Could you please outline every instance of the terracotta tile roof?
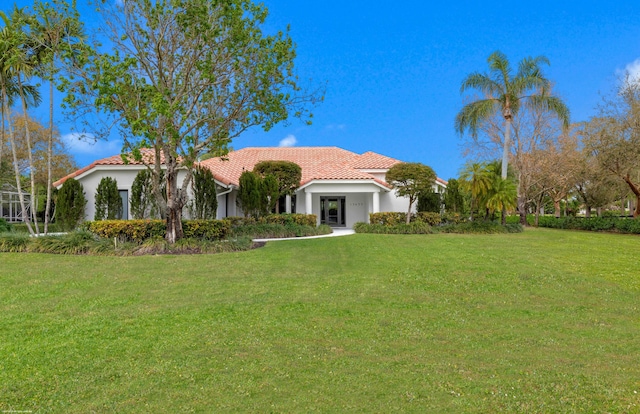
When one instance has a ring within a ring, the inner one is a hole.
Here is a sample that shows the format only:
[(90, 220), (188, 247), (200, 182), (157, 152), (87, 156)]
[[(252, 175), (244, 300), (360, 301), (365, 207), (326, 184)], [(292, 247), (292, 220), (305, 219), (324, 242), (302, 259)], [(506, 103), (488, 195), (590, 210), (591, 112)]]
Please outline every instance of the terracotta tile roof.
[[(94, 161), (94, 162), (87, 166), (68, 175), (53, 183), (54, 188), (63, 184), (67, 179), (79, 176), (97, 166), (137, 165), (143, 165), (143, 162), (134, 160), (131, 156), (128, 156), (128, 161), (126, 165), (122, 155), (118, 154), (113, 156)], [(141, 149), (143, 161), (149, 164), (153, 164), (154, 162), (155, 153), (153, 149)], [(164, 162), (164, 156), (161, 156), (161, 162)]]
[(371, 180), (388, 187), (388, 185), (369, 174), (358, 170), (363, 169), (384, 169), (400, 161), (371, 152), (361, 155), (336, 147), (250, 147), (231, 152), (224, 159), (214, 158), (200, 162), (204, 166), (210, 168), (216, 179), (226, 184), (238, 185), (239, 177), (244, 170), (252, 170), (258, 162), (268, 160), (279, 160), (290, 161), (300, 165), (302, 172), (301, 186), (313, 180)]
[(394, 165), (402, 161), (392, 158), (370, 151), (356, 157), (356, 158), (351, 164), (352, 168), (363, 169), (389, 169)]

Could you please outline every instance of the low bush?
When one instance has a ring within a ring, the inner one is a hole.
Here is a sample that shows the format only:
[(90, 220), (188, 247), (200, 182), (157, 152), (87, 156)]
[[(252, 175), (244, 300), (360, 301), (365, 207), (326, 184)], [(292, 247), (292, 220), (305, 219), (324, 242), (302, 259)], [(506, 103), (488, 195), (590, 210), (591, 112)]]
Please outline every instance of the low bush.
[(317, 224), (317, 216), (314, 214), (302, 214), (293, 213), (289, 214), (272, 214), (258, 218), (250, 217), (228, 217), (224, 220), (230, 221), (231, 227), (235, 228), (243, 226), (251, 226), (257, 224), (274, 224), (283, 225), (292, 224), (315, 227)]
[(31, 239), (28, 235), (24, 234), (16, 233), (5, 233), (0, 235), (0, 252), (9, 252), (13, 253), (22, 252), (26, 252)]
[(540, 216), (538, 226), (542, 227), (560, 229), (583, 230), (588, 231), (603, 231), (636, 234), (640, 234), (640, 220), (630, 218), (610, 217), (592, 217), (588, 218), (578, 217), (562, 217), (558, 218), (550, 216)]
[[(141, 243), (147, 239), (156, 238), (163, 238), (166, 232), (166, 223), (162, 220), (108, 220), (104, 221), (85, 222), (85, 228), (91, 232), (101, 237), (109, 239), (116, 239), (127, 242)], [(211, 241), (224, 239), (229, 233), (231, 229), (231, 223), (226, 220), (185, 220), (183, 223), (183, 230), (185, 238), (192, 238)]]
[(369, 218), (369, 223), (386, 226), (394, 226), (406, 222), (406, 213), (396, 212), (381, 212), (377, 213), (370, 213)]
[(441, 224), (442, 220), (442, 216), (438, 213), (432, 212), (417, 212), (414, 218), (415, 222), (425, 223), (431, 226), (435, 226)]
[(433, 229), (429, 224), (422, 222), (413, 222), (409, 224), (403, 223), (392, 225), (385, 225), (377, 223), (370, 224), (368, 223), (359, 222), (354, 224), (354, 231), (357, 233), (389, 234), (430, 234), (434, 233)]
[(10, 232), (11, 230), (11, 226), (4, 218), (0, 218), (0, 233)]
[(299, 237), (321, 235), (333, 233), (331, 227), (326, 225), (314, 226), (302, 225), (291, 223), (283, 225), (282, 224), (266, 223), (257, 223), (244, 225), (233, 228), (232, 233), (236, 236), (246, 236), (254, 238), (278, 238)]
[[(28, 229), (26, 224), (22, 223), (12, 223), (11, 226), (11, 230), (17, 233), (29, 233)], [(49, 223), (47, 229), (49, 233), (56, 233), (63, 232), (62, 226), (57, 223)], [(44, 223), (38, 223), (40, 233), (44, 231)], [(35, 227), (33, 223), (31, 225), (35, 232)]]
[(457, 224), (448, 224), (438, 228), (439, 231), (445, 233), (474, 234), (489, 234), (512, 233), (519, 233), (523, 231), (523, 227), (519, 224), (508, 224), (504, 226), (497, 222), (485, 221), (474, 221), (470, 222), (466, 222)]
[(247, 237), (240, 237), (227, 240), (219, 240), (215, 241), (196, 239), (182, 239), (172, 245), (166, 242), (163, 237), (152, 237), (141, 243), (124, 242), (101, 238), (90, 232), (81, 230), (58, 236), (45, 236), (33, 238), (25, 234), (13, 234), (7, 233), (0, 236), (0, 252), (20, 253), (18, 252), (81, 255), (79, 254), (124, 256), (131, 255), (160, 254), (186, 254), (215, 253), (250, 250), (254, 245), (251, 239)]

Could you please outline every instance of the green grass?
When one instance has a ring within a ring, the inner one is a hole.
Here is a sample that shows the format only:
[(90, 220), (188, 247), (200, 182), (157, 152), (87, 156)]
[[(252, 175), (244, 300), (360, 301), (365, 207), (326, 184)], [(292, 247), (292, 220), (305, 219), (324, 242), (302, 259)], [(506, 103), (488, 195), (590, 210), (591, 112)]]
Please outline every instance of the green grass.
[(254, 251), (213, 255), (117, 257), (0, 253), (0, 410), (32, 410), (36, 412), (407, 412), (523, 413), (640, 412), (640, 276), (638, 270), (640, 237), (538, 229), (527, 229), (524, 233), (500, 235), (358, 235), (336, 238), (272, 242)]

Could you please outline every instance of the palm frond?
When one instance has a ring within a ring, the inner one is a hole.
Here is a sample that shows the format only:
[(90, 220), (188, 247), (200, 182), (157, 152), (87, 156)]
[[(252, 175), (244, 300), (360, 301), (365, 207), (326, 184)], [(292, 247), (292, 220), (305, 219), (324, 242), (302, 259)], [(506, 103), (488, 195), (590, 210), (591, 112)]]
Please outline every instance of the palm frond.
[(480, 124), (491, 117), (499, 108), (499, 101), (495, 99), (484, 99), (472, 102), (464, 106), (461, 111), (457, 115), (455, 121), (455, 128), (457, 132), (461, 134), (468, 129), (473, 136), (477, 135)]
[(531, 108), (550, 112), (556, 115), (558, 119), (562, 122), (564, 130), (568, 128), (570, 123), (570, 110), (560, 98), (552, 95), (544, 94), (533, 94), (535, 95), (528, 96), (527, 103)]

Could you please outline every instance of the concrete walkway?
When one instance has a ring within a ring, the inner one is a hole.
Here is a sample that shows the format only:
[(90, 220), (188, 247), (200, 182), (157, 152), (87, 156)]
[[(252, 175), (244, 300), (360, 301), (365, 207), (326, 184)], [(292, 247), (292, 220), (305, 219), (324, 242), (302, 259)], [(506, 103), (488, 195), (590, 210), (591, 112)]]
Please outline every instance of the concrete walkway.
[(355, 234), (355, 232), (353, 229), (343, 228), (333, 228), (333, 232), (329, 234), (324, 235), (310, 236), (302, 237), (280, 238), (273, 238), (253, 239), (254, 242), (281, 241), (279, 240), (291, 240), (314, 239), (319, 238), (332, 237), (345, 236)]

